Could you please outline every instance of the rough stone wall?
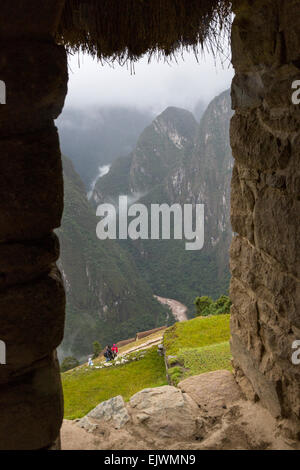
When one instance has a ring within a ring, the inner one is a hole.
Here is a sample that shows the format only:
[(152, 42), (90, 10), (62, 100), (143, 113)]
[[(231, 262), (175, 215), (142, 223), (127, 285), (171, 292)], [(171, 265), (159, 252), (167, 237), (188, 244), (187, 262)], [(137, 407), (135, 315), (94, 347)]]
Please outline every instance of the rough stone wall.
[(0, 106), (0, 339), (6, 343), (6, 365), (0, 365), (0, 449), (30, 449), (49, 448), (58, 437), (63, 415), (63, 404), (59, 371), (55, 350), (63, 339), (65, 299), (63, 284), (55, 263), (59, 254), (59, 245), (53, 229), (59, 226), (63, 208), (63, 182), (59, 142), (54, 120), (61, 111), (67, 89), (67, 67), (65, 49), (54, 43), (53, 36), (64, 0), (45, 0), (17, 1), (1, 0), (0, 47), (0, 79), (5, 82), (7, 95), (6, 104)]
[(300, 366), (292, 364), (292, 342), (300, 338), (300, 136), (300, 105), (292, 104), (292, 82), (300, 79), (300, 0), (235, 0), (233, 4), (235, 16), (232, 33), (232, 59), (235, 71), (232, 87), (232, 98), (235, 114), (231, 123), (231, 142), (235, 163), (232, 180), (231, 217), (233, 230), (236, 234), (231, 245), (231, 269), (232, 275), (231, 290), (232, 306), (231, 329), (232, 337), (231, 341), (236, 377), (248, 395), (260, 400), (268, 409), (299, 437), (300, 399)]

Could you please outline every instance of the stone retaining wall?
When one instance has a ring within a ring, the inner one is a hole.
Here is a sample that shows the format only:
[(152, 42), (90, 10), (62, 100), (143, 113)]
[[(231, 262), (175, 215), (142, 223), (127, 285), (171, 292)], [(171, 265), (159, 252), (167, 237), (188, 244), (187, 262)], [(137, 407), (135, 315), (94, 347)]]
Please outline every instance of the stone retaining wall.
[(236, 235), (233, 240), (230, 254), (232, 278), (231, 283), (231, 299), (233, 303), (231, 319), (231, 341), (236, 377), (249, 397), (259, 398), (275, 417), (288, 419), (296, 435), (300, 430), (299, 424), (300, 410), (300, 367), (291, 363), (293, 341), (300, 338), (300, 120), (300, 105), (292, 104), (292, 82), (300, 79), (300, 1), (240, 0), (233, 2), (235, 17), (232, 32), (232, 60), (235, 70), (232, 86), (232, 100), (235, 111), (231, 124), (231, 143), (235, 164), (232, 177), (231, 214), (232, 227)]

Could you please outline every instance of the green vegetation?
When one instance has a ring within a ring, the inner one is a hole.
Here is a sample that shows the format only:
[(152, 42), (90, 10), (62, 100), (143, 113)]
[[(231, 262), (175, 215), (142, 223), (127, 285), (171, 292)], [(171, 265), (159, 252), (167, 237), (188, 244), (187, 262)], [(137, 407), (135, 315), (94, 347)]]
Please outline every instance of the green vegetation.
[(69, 372), (62, 374), (65, 408), (65, 419), (73, 419), (82, 417), (101, 402), (118, 395), (122, 395), (125, 401), (128, 401), (134, 394), (143, 389), (149, 387), (157, 387), (167, 384), (164, 360), (157, 352), (157, 346), (145, 351), (145, 356), (141, 359), (127, 364), (100, 369), (90, 369), (86, 366), (82, 366)]
[(100, 354), (103, 348), (102, 347), (98, 341), (94, 341), (93, 344), (93, 359), (96, 359)]
[(182, 349), (178, 357), (179, 361), (183, 363), (184, 367), (190, 369), (186, 376), (195, 375), (215, 370), (224, 369), (231, 370), (231, 355), (229, 342), (218, 343), (200, 348)]
[[(127, 363), (119, 364), (119, 357), (109, 366), (105, 367), (99, 358), (94, 363), (94, 367), (90, 368), (86, 364), (62, 374), (65, 405), (65, 416), (68, 420), (82, 417), (101, 402), (109, 399), (117, 395), (122, 395), (126, 402), (133, 395), (144, 388), (161, 386), (167, 384), (164, 358), (157, 353), (157, 345), (149, 349), (130, 353), (126, 355)], [(177, 323), (165, 331), (164, 342), (167, 356), (175, 356), (168, 360), (170, 366), (168, 373), (174, 386), (186, 377), (220, 369), (226, 369), (231, 370), (231, 357), (229, 345), (229, 314), (206, 317), (198, 317), (185, 322)], [(123, 352), (131, 348), (136, 342), (124, 346)]]
[[(220, 264), (218, 260), (218, 255), (214, 252), (207, 253), (204, 249), (200, 251), (189, 251), (185, 250), (185, 241), (172, 240), (144, 240), (140, 241), (123, 240), (119, 241), (120, 246), (130, 253), (138, 269), (141, 276), (151, 287), (154, 293), (163, 297), (176, 299), (188, 307), (188, 315), (192, 318), (194, 310), (194, 305), (193, 300), (197, 295), (206, 293), (214, 299), (217, 299), (223, 292), (227, 293), (230, 279), (229, 272), (227, 266), (221, 276), (218, 272)], [(153, 198), (154, 203), (161, 203), (162, 198)], [(148, 253), (146, 257), (140, 253)], [(144, 199), (138, 202), (144, 203)]]
[(168, 369), (168, 373), (172, 384), (177, 385), (182, 379), (183, 375), (183, 371), (182, 367), (178, 366), (175, 366)]
[(61, 364), (60, 368), (61, 372), (64, 372), (74, 368), (78, 366), (79, 364), (78, 360), (74, 357), (73, 356), (69, 356), (65, 358), (64, 359)]
[(212, 298), (207, 296), (197, 297), (194, 302), (196, 309), (196, 316), (204, 316), (224, 314), (229, 314), (230, 310), (231, 302), (228, 296), (222, 295), (214, 302)]
[(177, 356), (173, 356), (175, 357), (170, 357), (168, 360), (169, 367), (170, 366), (174, 366), (178, 364), (178, 360)]
[(164, 344), (166, 351), (166, 356), (173, 356), (168, 359), (169, 366), (168, 373), (172, 383), (176, 385), (182, 380), (190, 376), (221, 369), (226, 369), (231, 370), (231, 356), (229, 344), (230, 331), (229, 328), (229, 315), (223, 315), (221, 314), (208, 317), (200, 317), (184, 322), (176, 324), (166, 330), (164, 338)]
[(206, 346), (217, 343), (228, 341), (230, 337), (230, 329), (229, 324), (230, 314), (213, 316), (204, 318), (198, 317), (188, 321), (174, 324), (174, 325), (166, 330), (164, 337), (164, 344), (166, 351), (166, 355), (177, 355), (184, 348), (197, 348)]
[(182, 380), (190, 376), (197, 375), (207, 372), (223, 369), (232, 370), (231, 361), (231, 355), (229, 341), (199, 348), (188, 348), (180, 350), (176, 362), (182, 365), (180, 366), (171, 367), (168, 371), (173, 384), (176, 385)]

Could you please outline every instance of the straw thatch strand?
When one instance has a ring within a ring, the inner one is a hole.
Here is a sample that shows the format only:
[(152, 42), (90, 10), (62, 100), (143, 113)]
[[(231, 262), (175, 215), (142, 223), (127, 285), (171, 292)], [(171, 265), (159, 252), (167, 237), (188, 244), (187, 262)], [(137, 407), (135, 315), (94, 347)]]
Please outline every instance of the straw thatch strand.
[(58, 31), (58, 40), (65, 45), (70, 53), (82, 50), (101, 60), (135, 61), (147, 52), (150, 58), (153, 54), (161, 54), (167, 57), (171, 56), (177, 51), (207, 45), (216, 50), (220, 36), (228, 31), (231, 18), (231, 2), (226, 0), (85, 0), (66, 0), (65, 6)]

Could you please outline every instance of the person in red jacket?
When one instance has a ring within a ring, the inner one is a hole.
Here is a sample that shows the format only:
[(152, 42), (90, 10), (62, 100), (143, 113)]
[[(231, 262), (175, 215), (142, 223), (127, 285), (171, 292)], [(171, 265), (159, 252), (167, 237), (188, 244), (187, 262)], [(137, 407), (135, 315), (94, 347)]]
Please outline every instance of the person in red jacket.
[(111, 348), (113, 355), (114, 359), (117, 355), (118, 353), (118, 348), (115, 343), (114, 345), (113, 343), (113, 347)]

